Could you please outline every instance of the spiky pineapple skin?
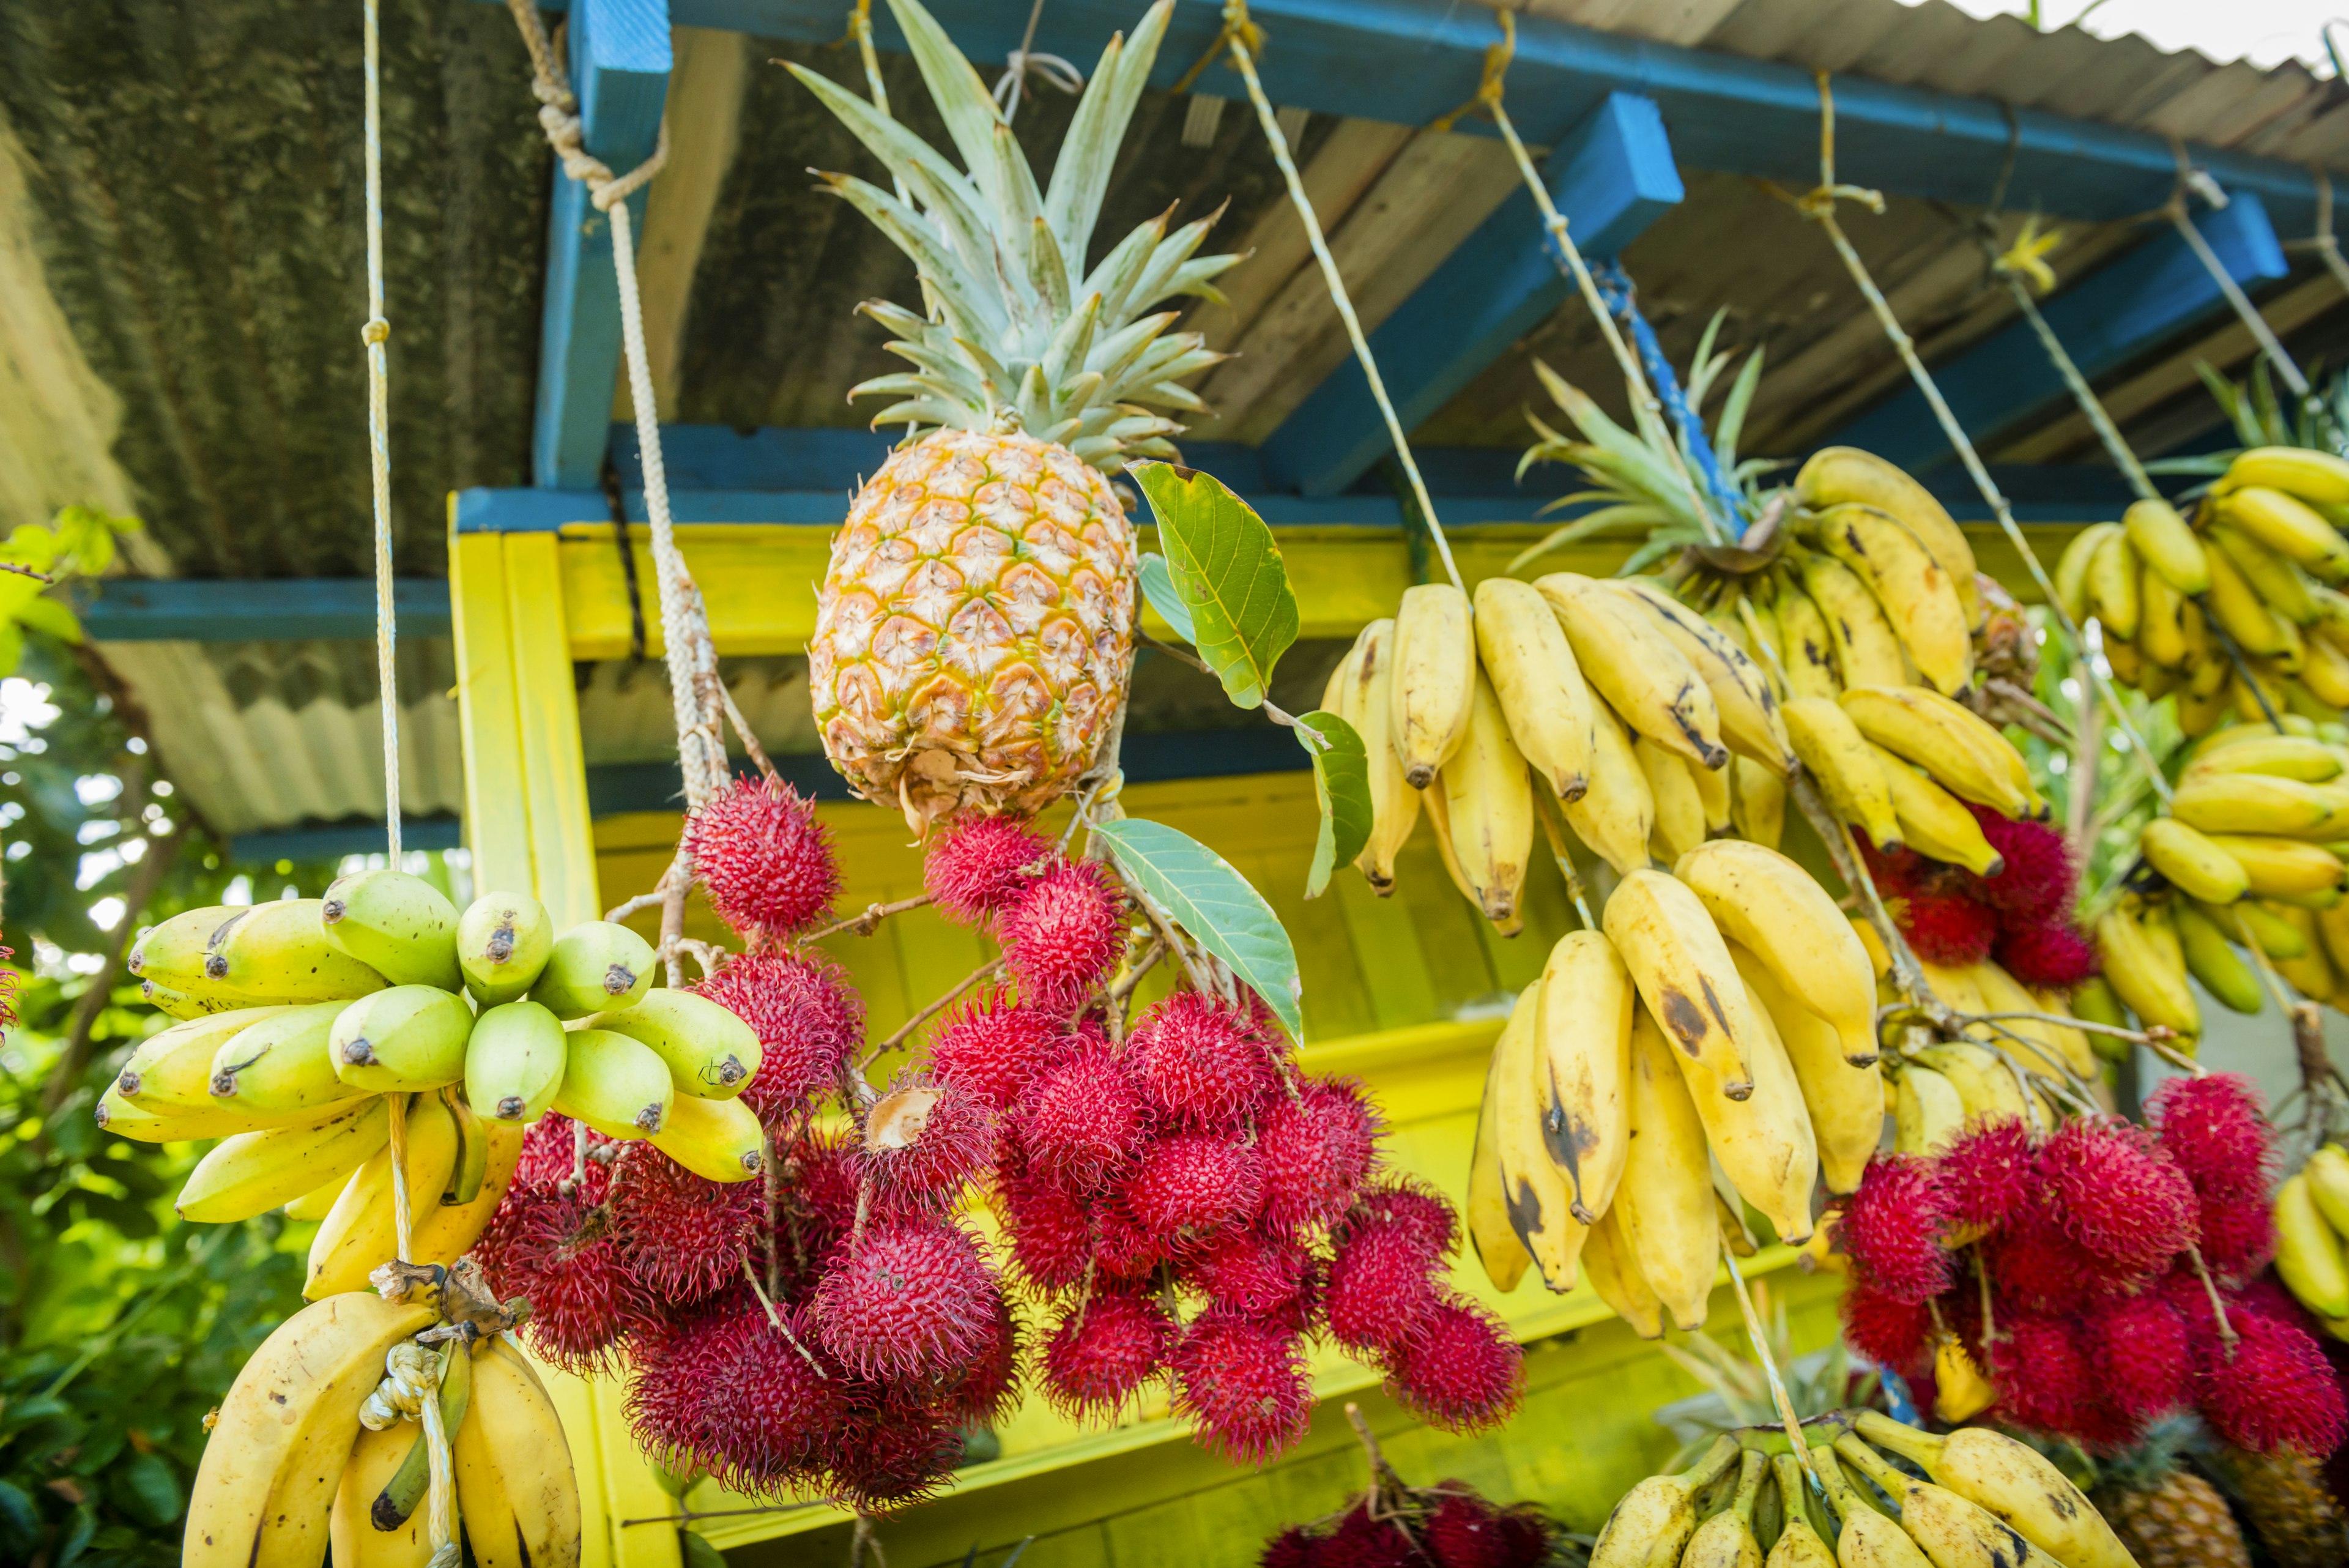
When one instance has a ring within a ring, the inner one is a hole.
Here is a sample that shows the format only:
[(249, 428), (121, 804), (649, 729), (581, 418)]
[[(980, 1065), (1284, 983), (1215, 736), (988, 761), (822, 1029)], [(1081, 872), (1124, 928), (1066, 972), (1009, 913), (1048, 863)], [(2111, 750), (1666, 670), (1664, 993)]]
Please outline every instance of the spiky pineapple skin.
[(1135, 533), (1104, 475), (1065, 449), (1019, 433), (940, 430), (898, 450), (862, 488), (833, 543), (808, 654), (815, 717), (826, 754), (854, 792), (877, 804), (900, 807), (918, 829), (960, 811), (1034, 813), (1061, 795), (1091, 762), (1127, 689), (1133, 644), (1137, 578)]
[(2096, 1503), (2141, 1568), (2251, 1568), (2251, 1555), (2230, 1508), (2216, 1488), (2199, 1475), (2176, 1469), (2149, 1490), (2113, 1490), (2099, 1493)]
[(2308, 1456), (2287, 1448), (2261, 1454), (2230, 1449), (2227, 1458), (2229, 1472), (2244, 1502), (2254, 1531), (2278, 1568), (2317, 1568), (2349, 1562), (2349, 1520), (2326, 1487), (2323, 1466)]

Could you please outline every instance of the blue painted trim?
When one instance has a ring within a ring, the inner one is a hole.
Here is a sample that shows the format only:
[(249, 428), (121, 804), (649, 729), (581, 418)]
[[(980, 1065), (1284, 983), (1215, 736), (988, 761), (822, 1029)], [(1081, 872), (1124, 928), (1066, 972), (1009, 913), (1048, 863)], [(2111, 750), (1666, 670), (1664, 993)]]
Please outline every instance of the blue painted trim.
[(1604, 304), (1628, 331), (1643, 370), (1687, 452), (1692, 457), (1713, 505), (1711, 510), (1731, 537), (1741, 535), (1744, 525), (1743, 497), (1723, 472), (1714, 448), (1698, 411), (1690, 406), (1676, 372), (1647, 317), (1637, 306), (1635, 285), (1618, 260), (1609, 259), (1593, 268), (1595, 285)]
[[(608, 218), (593, 208), (585, 185), (565, 177), (558, 162), (554, 169), (533, 442), (533, 478), (541, 486), (586, 488), (597, 483), (621, 358), (621, 331)], [(586, 150), (623, 175), (655, 151), (672, 62), (667, 0), (580, 0), (568, 27), (569, 67), (579, 101)], [(640, 236), (646, 192), (640, 190), (627, 202)]]
[[(2041, 313), (2084, 373), (2093, 380), (2227, 309), (2220, 289), (2181, 237), (2167, 230), (2048, 299)], [(1935, 379), (1962, 428), (1980, 444), (2068, 405), (2069, 393), (2028, 323), (2017, 321), (1935, 369)], [(1954, 454), (1922, 394), (1909, 387), (1854, 420), (1820, 444), (1853, 444), (1910, 469), (1953, 461)], [(2287, 275), (2289, 265), (2259, 195), (2242, 191), (2223, 209), (2197, 214), (2197, 225), (2236, 282), (2248, 287)]]
[[(1556, 145), (1610, 92), (1638, 92), (1658, 102), (1683, 166), (1774, 178), (1806, 190), (1817, 178), (1818, 100), (1812, 73), (1797, 66), (1615, 35), (1524, 15), (1507, 86), (1510, 109), (1526, 140)], [(1423, 125), (1473, 96), (1496, 28), (1487, 10), (1448, 0), (1251, 0), (1251, 16), (1268, 35), (1260, 69), (1274, 102), (1325, 113)], [(2009, 121), (1998, 102), (1840, 76), (1836, 80), (1840, 178), (1899, 194), (1978, 203), (1992, 191), (2009, 144)], [(2011, 206), (2069, 219), (2120, 219), (2158, 206), (2174, 184), (2175, 159), (2165, 138), (2028, 109), (2019, 112)], [(675, 21), (811, 44), (840, 36), (841, 0), (673, 0)], [(2307, 169), (2291, 162), (2196, 146), (2189, 153), (2230, 190), (2255, 191), (2289, 233), (2313, 228), (2314, 189)], [(1139, 0), (1053, 0), (1043, 8), (1034, 47), (1090, 66), (1112, 32), (1133, 26)], [(997, 62), (1019, 44), (1028, 8), (1007, 0), (929, 0), (928, 8), (971, 58)], [(1208, 47), (1221, 26), (1216, 0), (1180, 0), (1152, 79), (1164, 89)], [(1237, 75), (1220, 65), (1206, 73), (1198, 90), (1229, 99), (1243, 95)], [(874, 8), (880, 47), (905, 47), (885, 5)], [(1462, 130), (1488, 133), (1473, 119)]]
[[(211, 642), (261, 640), (372, 640), (376, 624), (375, 587), (371, 579), (144, 579), (114, 577), (79, 586), (76, 607), (90, 638), (98, 643), (175, 640)], [(400, 638), (447, 639), (452, 634), (448, 583), (440, 579), (401, 578), (394, 583), (394, 607)]]
[[(1400, 421), (1407, 431), (1428, 418), (1566, 301), (1573, 286), (1547, 237), (1530, 193), (1514, 192), (1369, 338)], [(1662, 119), (1652, 99), (1615, 92), (1547, 160), (1544, 179), (1578, 246), (1595, 259), (1614, 256), (1684, 195)], [(1340, 493), (1390, 451), (1390, 438), (1360, 363), (1349, 357), (1265, 441), (1261, 461), (1276, 487), (1319, 497)]]
[[(359, 818), (333, 823), (308, 823), (233, 836), (228, 844), (229, 858), (233, 865), (272, 865), (282, 860), (298, 862), (336, 859), (347, 855), (382, 852), (387, 838), (383, 820)], [(454, 815), (403, 818), (401, 832), (404, 850), (445, 851), (461, 846), (461, 824)]]

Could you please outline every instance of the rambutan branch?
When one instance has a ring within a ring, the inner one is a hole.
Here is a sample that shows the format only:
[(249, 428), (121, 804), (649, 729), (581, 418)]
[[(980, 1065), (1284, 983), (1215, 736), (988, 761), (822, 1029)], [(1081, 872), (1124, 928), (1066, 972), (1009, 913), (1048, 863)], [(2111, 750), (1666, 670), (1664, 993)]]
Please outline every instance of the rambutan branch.
[(2234, 1358), (2240, 1336), (2231, 1325), (2223, 1301), (2198, 1245), (2189, 1245), (2186, 1250), (2209, 1300), (2222, 1345), (2225, 1359), (2230, 1363)]
[(928, 905), (934, 900), (927, 893), (889, 903), (874, 902), (859, 914), (837, 921), (798, 939), (802, 943), (812, 943), (845, 931), (853, 931), (861, 938), (872, 936), (885, 918)]
[(760, 1303), (771, 1326), (783, 1337), (821, 1379), (828, 1376), (820, 1363), (800, 1340), (781, 1316), (768, 1289), (759, 1279), (746, 1250), (741, 1259), (744, 1276)]
[(897, 1050), (916, 1029), (979, 982), (1001, 971), (1007, 961), (999, 957), (978, 968), (939, 997), (907, 1019), (897, 1030), (870, 1050), (856, 1062), (855, 1070), (860, 1074), (876, 1059)]
[(780, 775), (733, 699), (730, 689), (719, 680), (714, 683), (725, 716), (749, 756), (765, 781), (771, 784), (783, 783)]
[(1104, 994), (1113, 1011), (1120, 1011), (1137, 986), (1165, 955), (1168, 947), (1164, 938), (1154, 931), (1142, 954), (1129, 969), (1108, 988)]

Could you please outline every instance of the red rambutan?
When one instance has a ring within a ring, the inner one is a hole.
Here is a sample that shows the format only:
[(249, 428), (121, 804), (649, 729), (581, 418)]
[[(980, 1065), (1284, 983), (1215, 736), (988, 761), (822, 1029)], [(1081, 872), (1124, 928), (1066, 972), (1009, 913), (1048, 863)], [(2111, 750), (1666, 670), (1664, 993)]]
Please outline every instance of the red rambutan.
[(731, 1370), (730, 1356), (719, 1349), (737, 1306), (730, 1293), (700, 1303), (669, 1320), (640, 1330), (631, 1346), (625, 1412), (636, 1443), (655, 1460), (672, 1471), (682, 1472), (701, 1462), (714, 1449), (709, 1431), (713, 1391)]
[(2075, 1437), (2098, 1428), (2096, 1372), (2062, 1318), (2020, 1314), (2000, 1314), (1997, 1324), (2001, 1341), (1992, 1350), (1991, 1371), (2003, 1412), (2014, 1424), (2055, 1436)]
[(993, 1325), (979, 1356), (952, 1392), (938, 1406), (938, 1412), (963, 1427), (993, 1428), (1008, 1418), (1019, 1401), (1020, 1324), (1009, 1299), (997, 1292)]
[(2277, 1242), (2272, 1210), (2262, 1195), (2247, 1197), (2226, 1193), (2202, 1197), (2199, 1208), (2199, 1247), (2207, 1266), (2222, 1283), (2241, 1287), (2256, 1278), (2274, 1258)]
[(2202, 1359), (2196, 1401), (2199, 1411), (2222, 1438), (2240, 1449), (2260, 1453), (2289, 1446), (2321, 1460), (2341, 1447), (2349, 1420), (2340, 1383), (2323, 1352), (2304, 1331), (2282, 1318), (2237, 1307), (2228, 1314), (2238, 1336), (2230, 1354)]
[(1176, 992), (1149, 1009), (1135, 1026), (1127, 1046), (1126, 1064), (1153, 1109), (1175, 1125), (1228, 1136), (1241, 1130), (1252, 1112), (1274, 1091), (1276, 1080), (1268, 1044), (1242, 1015), (1198, 992)]
[(820, 950), (761, 950), (730, 956), (718, 971), (687, 988), (727, 1008), (750, 1026), (761, 1043), (761, 1066), (742, 1087), (742, 1098), (769, 1126), (837, 1083), (841, 1070), (864, 1040), (864, 1016), (862, 1000), (839, 965)]
[(1035, 878), (1026, 868), (1054, 855), (1052, 840), (1033, 831), (1027, 818), (970, 815), (955, 820), (930, 846), (925, 859), (923, 886), (940, 913), (961, 925), (976, 925), (1000, 912)]
[(1349, 1226), (1339, 1238), (1329, 1266), (1324, 1305), (1330, 1334), (1343, 1348), (1366, 1356), (1391, 1356), (1428, 1330), (1442, 1301), (1434, 1277), (1441, 1259), (1425, 1249), (1422, 1237), (1406, 1224), (1372, 1221)]
[(2065, 1313), (2083, 1303), (2099, 1285), (2108, 1282), (2105, 1271), (2085, 1267), (2090, 1261), (2043, 1209), (2036, 1206), (2012, 1214), (2005, 1228), (1983, 1248), (1985, 1263), (2002, 1308), (2009, 1300), (2024, 1311), (2049, 1314)]
[(614, 1233), (624, 1264), (651, 1299), (669, 1303), (694, 1302), (740, 1278), (742, 1258), (762, 1219), (765, 1203), (762, 1181), (715, 1182), (684, 1168), (648, 1142), (626, 1143), (613, 1164), (609, 1204)]
[(862, 1138), (854, 1149), (855, 1172), (885, 1207), (898, 1209), (949, 1202), (992, 1162), (996, 1142), (996, 1115), (992, 1108), (958, 1086), (919, 1070), (900, 1075), (864, 1114)]
[(1190, 1323), (1170, 1358), (1176, 1381), (1173, 1409), (1194, 1423), (1200, 1445), (1234, 1463), (1259, 1467), (1302, 1438), (1309, 1423), (1312, 1400), (1310, 1379), (1299, 1341), (1225, 1308), (1210, 1308)]
[[(525, 1130), (522, 1151), (512, 1179), (512, 1186), (529, 1189), (552, 1188), (572, 1178), (577, 1164), (577, 1123), (551, 1111)], [(590, 1156), (585, 1163), (583, 1191), (591, 1202), (601, 1202), (610, 1181), (610, 1161), (594, 1158), (595, 1152), (615, 1141), (589, 1129), (585, 1135)]]
[(2117, 1118), (2099, 1116), (2066, 1120), (2044, 1142), (2038, 1157), (2047, 1211), (2085, 1252), (2103, 1283), (2121, 1289), (2164, 1270), (2176, 1254), (2194, 1242), (2198, 1207), (2195, 1191), (2186, 1176), (2149, 1132)]
[(1022, 1158), (999, 1163), (995, 1186), (1012, 1262), (1031, 1290), (1050, 1294), (1080, 1284), (1092, 1254), (1092, 1223), (1085, 1203), (1061, 1182), (1035, 1168)]
[(1340, 1077), (1305, 1080), (1295, 1101), (1282, 1094), (1270, 1100), (1256, 1119), (1257, 1151), (1264, 1174), (1264, 1219), (1275, 1228), (1297, 1233), (1332, 1224), (1345, 1212), (1377, 1160), (1380, 1121), (1358, 1080)]
[(1364, 1222), (1398, 1225), (1410, 1232), (1432, 1262), (1450, 1257), (1458, 1247), (1458, 1220), (1449, 1201), (1428, 1182), (1412, 1176), (1395, 1173), (1361, 1189), (1340, 1229), (1346, 1231)]
[(2039, 1184), (2035, 1146), (2030, 1131), (2019, 1119), (1974, 1120), (1951, 1143), (1936, 1163), (1940, 1189), (1950, 1224), (1953, 1229), (1987, 1232), (1995, 1231), (2029, 1200)]
[(1118, 1056), (1102, 1045), (1085, 1042), (1067, 1050), (1020, 1097), (1015, 1111), (1026, 1156), (1041, 1170), (1081, 1189), (1092, 1188), (1135, 1153), (1147, 1135), (1147, 1117), (1141, 1096)]
[(564, 1193), (558, 1187), (541, 1189), (510, 1189), (472, 1253), (485, 1269), (495, 1298), (528, 1297), (533, 1311), (523, 1331), (533, 1352), (552, 1365), (585, 1375), (609, 1368), (615, 1346), (632, 1330), (657, 1319), (657, 1312), (623, 1261), (606, 1213), (579, 1192)]
[(2044, 822), (2011, 820), (1988, 807), (1968, 802), (1968, 807), (2004, 864), (1998, 875), (1976, 879), (1973, 896), (1994, 909), (2024, 916), (2068, 918), (2075, 896), (2077, 873), (2067, 841), (2060, 831)]
[(1305, 1526), (1293, 1526), (1268, 1539), (1258, 1558), (1258, 1568), (1313, 1568), (1318, 1560), (1319, 1538)]
[(1064, 1015), (1074, 1012), (1116, 963), (1123, 944), (1122, 903), (1097, 863), (1087, 861), (1062, 864), (1035, 880), (997, 918), (1007, 965), (1018, 983), (1022, 1000)]
[(740, 778), (708, 800), (688, 818), (682, 842), (712, 910), (736, 931), (789, 935), (816, 921), (827, 912), (840, 885), (827, 830), (815, 817), (814, 802), (784, 784)]
[(1498, 1316), (1479, 1303), (1456, 1296), (1438, 1303), (1416, 1332), (1388, 1359), (1388, 1389), (1418, 1417), (1445, 1431), (1461, 1432), (1496, 1426), (1514, 1411), (1523, 1393), (1523, 1353)]
[(2202, 1194), (2263, 1199), (2272, 1158), (2262, 1103), (2255, 1085), (2240, 1075), (2215, 1074), (2201, 1077), (2176, 1077), (2162, 1085), (2147, 1102), (2146, 1112), (2165, 1149)]
[(1261, 1195), (1261, 1173), (1255, 1153), (1243, 1144), (1203, 1133), (1178, 1133), (1158, 1138), (1144, 1147), (1123, 1182), (1121, 1192), (1137, 1220), (1174, 1243), (1203, 1240), (1244, 1220), (1255, 1212)]
[(1174, 1338), (1174, 1327), (1155, 1294), (1103, 1289), (1068, 1307), (1047, 1342), (1042, 1356), (1041, 1386), (1053, 1407), (1071, 1417), (1112, 1415), (1162, 1368)]
[(1919, 956), (1933, 962), (1961, 967), (1980, 961), (1989, 955), (2000, 925), (1997, 912), (1961, 892), (1918, 888), (1888, 901), (1888, 907)]
[(2027, 987), (2065, 989), (2081, 984), (2101, 972), (2101, 960), (2092, 940), (2066, 919), (2038, 922), (2010, 922), (2001, 931), (1992, 950), (1997, 961), (2019, 982)]
[(1133, 1212), (1122, 1189), (1112, 1189), (1090, 1203), (1095, 1261), (1103, 1276), (1116, 1281), (1138, 1281), (1170, 1259), (1173, 1237), (1143, 1223)]
[(810, 1133), (780, 1156), (781, 1199), (775, 1228), (777, 1251), (788, 1272), (787, 1293), (794, 1294), (827, 1268), (852, 1231), (860, 1192), (854, 1168), (854, 1151), (848, 1144)]
[(957, 1085), (997, 1110), (1007, 1109), (1051, 1057), (1063, 1033), (1062, 1023), (1040, 1009), (1020, 1005), (1008, 992), (989, 990), (978, 993), (955, 1012), (930, 1044), (929, 1064), (941, 1079)]
[(1185, 1261), (1183, 1279), (1216, 1303), (1258, 1318), (1278, 1316), (1314, 1283), (1315, 1260), (1310, 1251), (1293, 1240), (1235, 1227)]
[(1859, 1281), (1847, 1286), (1839, 1302), (1845, 1342), (1857, 1354), (1908, 1376), (1928, 1367), (1932, 1360), (1934, 1326), (1928, 1301), (1907, 1302), (1877, 1290)]
[(1314, 1561), (1315, 1568), (1425, 1568), (1426, 1559), (1395, 1521), (1387, 1517), (1371, 1518), (1366, 1503), (1357, 1503), (1319, 1544)]
[(2095, 1303), (2080, 1320), (2076, 1339), (2088, 1355), (2104, 1398), (2118, 1414), (2138, 1424), (2147, 1423), (2178, 1407), (2187, 1400), (2192, 1371), (2187, 1329), (2164, 1294), (2149, 1292)]
[(1448, 1481), (1438, 1486), (1444, 1495), (1425, 1519), (1423, 1533), (1428, 1550), (1441, 1568), (1539, 1568), (1550, 1556), (1553, 1529), (1538, 1511), (1526, 1505), (1500, 1510), (1466, 1488), (1465, 1483)]
[(1920, 1302), (1947, 1289), (1953, 1279), (1950, 1259), (1940, 1241), (1949, 1219), (1936, 1164), (1920, 1156), (1878, 1154), (1868, 1163), (1860, 1184), (1846, 1206), (1837, 1234), (1862, 1278), (1879, 1291), (1903, 1301)]
[[(639, 1442), (674, 1470), (698, 1466), (732, 1490), (752, 1494), (771, 1493), (820, 1467), (843, 1413), (838, 1377), (828, 1376), (779, 1330), (762, 1304), (747, 1289), (712, 1300), (695, 1319), (664, 1334), (643, 1334), (632, 1346), (633, 1373), (626, 1410)], [(792, 1330), (804, 1343), (804, 1317)], [(790, 1327), (792, 1309), (777, 1307)]]
[(816, 1331), (825, 1349), (854, 1373), (884, 1380), (939, 1379), (959, 1376), (975, 1362), (985, 1347), (996, 1319), (996, 1293), (992, 1277), (973, 1237), (941, 1219), (899, 1218), (870, 1222), (862, 1236), (852, 1240), (824, 1275), (814, 1296)]
[(844, 1425), (829, 1457), (828, 1490), (838, 1503), (863, 1514), (884, 1514), (933, 1500), (963, 1457), (963, 1439), (953, 1420), (925, 1411), (867, 1405), (865, 1417)]

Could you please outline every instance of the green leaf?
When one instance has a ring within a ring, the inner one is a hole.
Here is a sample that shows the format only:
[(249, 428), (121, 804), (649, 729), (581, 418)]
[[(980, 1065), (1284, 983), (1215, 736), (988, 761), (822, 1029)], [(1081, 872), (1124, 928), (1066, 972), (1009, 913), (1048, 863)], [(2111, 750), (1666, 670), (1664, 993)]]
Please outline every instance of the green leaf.
[(1192, 613), (1195, 646), (1237, 707), (1256, 708), (1266, 699), (1274, 666), (1299, 634), (1299, 612), (1275, 536), (1255, 512), (1212, 475), (1153, 461), (1128, 469), (1154, 508), (1172, 586)]
[(680, 1554), (686, 1568), (724, 1568), (726, 1560), (722, 1552), (704, 1537), (690, 1531), (680, 1532)]
[(32, 599), (18, 611), (17, 619), (24, 628), (47, 633), (68, 644), (79, 644), (83, 639), (83, 628), (68, 606), (57, 598), (41, 595)]
[(1092, 831), (1109, 844), (1122, 868), (1158, 909), (1266, 1001), (1293, 1037), (1301, 1043), (1300, 981), (1291, 940), (1269, 905), (1237, 869), (1211, 849), (1174, 828), (1143, 819), (1129, 818), (1095, 826)]
[(1144, 553), (1140, 559), (1140, 582), (1145, 598), (1185, 642), (1196, 643), (1196, 634), (1191, 611), (1177, 591), (1164, 558), (1154, 553)]
[(1316, 794), (1320, 814), (1317, 845), (1309, 875), (1306, 898), (1317, 898), (1323, 892), (1335, 867), (1353, 861), (1361, 852), (1372, 829), (1373, 802), (1370, 785), (1367, 752), (1361, 737), (1345, 719), (1330, 711), (1318, 710), (1299, 717), (1293, 732), (1312, 759)]
[(115, 1473), (115, 1481), (124, 1510), (142, 1523), (158, 1529), (179, 1518), (182, 1506), (178, 1480), (169, 1462), (157, 1452), (135, 1454)]

